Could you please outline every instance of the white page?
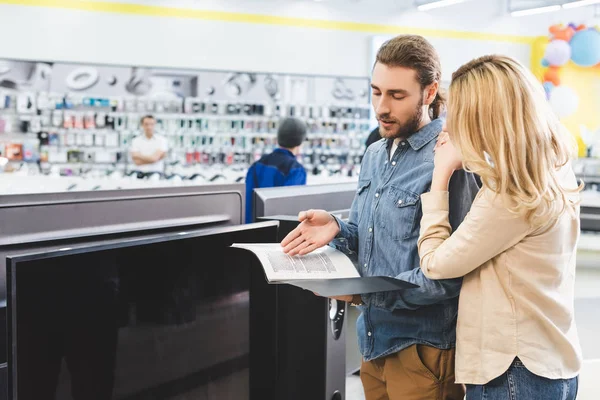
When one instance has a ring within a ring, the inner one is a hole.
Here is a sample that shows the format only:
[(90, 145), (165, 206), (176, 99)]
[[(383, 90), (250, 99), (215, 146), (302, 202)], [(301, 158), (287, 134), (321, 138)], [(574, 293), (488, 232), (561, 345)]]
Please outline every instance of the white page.
[(298, 256), (290, 257), (283, 252), (283, 249), (279, 243), (271, 244), (233, 244), (232, 247), (239, 248), (251, 251), (257, 256), (262, 265), (269, 282), (297, 280), (302, 279), (334, 279), (360, 277), (352, 262), (346, 255), (339, 251), (328, 246), (323, 247), (305, 256)]

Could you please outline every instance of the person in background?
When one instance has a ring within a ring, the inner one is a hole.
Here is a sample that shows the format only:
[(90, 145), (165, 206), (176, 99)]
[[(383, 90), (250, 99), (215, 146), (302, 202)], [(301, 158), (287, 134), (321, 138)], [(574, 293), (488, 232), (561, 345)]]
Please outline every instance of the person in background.
[(278, 131), (277, 138), (279, 147), (269, 154), (264, 156), (258, 161), (251, 165), (247, 173), (246, 180), (246, 223), (252, 223), (254, 220), (253, 209), (253, 190), (256, 188), (264, 188), (285, 186), (306, 185), (307, 174), (303, 166), (298, 162), (296, 158), (306, 137), (307, 131), (306, 124), (301, 120), (294, 118), (287, 118), (281, 122)]
[[(379, 124), (379, 132), (383, 138), (369, 147), (362, 161), (357, 192), (352, 205), (348, 223), (320, 209), (300, 213), (300, 225), (285, 238), (282, 245), (288, 255), (306, 254), (329, 243), (356, 261), (360, 276), (389, 276), (414, 283), (420, 287), (408, 290), (369, 294), (350, 294), (335, 299), (357, 305), (361, 312), (357, 322), (359, 345), (363, 358), (360, 372), (366, 400), (464, 400), (465, 387), (454, 382), (455, 330), (461, 279), (435, 281), (427, 279), (421, 271), (417, 246), (421, 213), (420, 195), (430, 190), (432, 180), (434, 149), (443, 124), (439, 116), (445, 107), (445, 99), (438, 91), (442, 68), (437, 52), (425, 38), (415, 35), (401, 35), (385, 43), (378, 52), (372, 74), (372, 102)], [(453, 176), (450, 192), (450, 224), (456, 228), (464, 218), (479, 188), (472, 174), (461, 171)]]
[(379, 132), (379, 127), (377, 127), (370, 133), (366, 141), (366, 147), (365, 152), (366, 154), (366, 149), (368, 149), (370, 145), (382, 139), (382, 138)]
[[(422, 272), (430, 279), (451, 279), (464, 277), (458, 311), (456, 371), (456, 381), (467, 385), (467, 400), (515, 400), (548, 399), (574, 400), (577, 394), (579, 373), (582, 361), (574, 314), (574, 287), (577, 244), (580, 232), (579, 205), (582, 186), (578, 186), (570, 161), (575, 154), (575, 141), (561, 124), (546, 101), (543, 87), (526, 67), (506, 56), (485, 56), (467, 63), (454, 73), (451, 85), (447, 124), (448, 134), (441, 136), (436, 148), (431, 191), (421, 196), (423, 210), (419, 248)], [(448, 185), (452, 175), (464, 167), (481, 177), (483, 185), (463, 223), (452, 233), (448, 216)]]
[(130, 150), (131, 158), (136, 166), (135, 170), (146, 173), (157, 172), (163, 174), (165, 169), (164, 162), (168, 149), (168, 143), (166, 138), (155, 133), (156, 120), (153, 116), (148, 115), (141, 118), (141, 123), (144, 133), (133, 139)]

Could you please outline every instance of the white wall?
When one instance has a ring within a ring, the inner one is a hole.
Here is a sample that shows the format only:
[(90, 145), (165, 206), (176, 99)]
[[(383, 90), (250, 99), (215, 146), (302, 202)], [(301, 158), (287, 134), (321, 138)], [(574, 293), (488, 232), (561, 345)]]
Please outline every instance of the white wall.
[[(360, 32), (336, 31), (327, 31), (294, 27), (186, 19), (126, 15), (67, 10), (0, 5), (0, 35), (3, 39), (0, 51), (0, 58), (13, 58), (173, 67), (304, 73), (366, 76), (365, 58), (368, 53), (368, 35)], [(31, 26), (36, 26), (33, 34)]]
[[(517, 59), (529, 67), (531, 60), (531, 46), (526, 44), (494, 41), (484, 41), (434, 37), (428, 37), (429, 41), (435, 46), (440, 57), (442, 65), (442, 87), (450, 84), (452, 73), (465, 63), (482, 55), (489, 54), (504, 54), (509, 55)], [(370, 66), (374, 63), (378, 49), (384, 42), (392, 37), (387, 35), (373, 36), (371, 43)]]
[[(544, 35), (553, 18), (562, 20), (571, 18), (550, 15), (517, 19), (504, 16), (502, 2), (487, 0), (478, 0), (428, 13), (421, 13), (406, 7), (410, 0), (376, 0), (380, 7), (373, 7), (373, 0), (331, 0), (328, 4), (293, 0), (130, 0), (127, 3), (260, 14), (285, 17), (351, 21), (378, 25), (350, 27), (359, 30), (316, 29), (310, 27), (151, 16), (3, 4), (0, 0), (0, 58), (12, 58), (192, 68), (223, 69), (357, 76), (368, 76), (371, 38), (376, 34), (392, 34), (390, 26), (413, 27), (420, 33), (420, 29), (437, 29), (520, 35)], [(443, 38), (446, 33), (433, 32), (427, 35), (439, 49), (447, 73), (471, 57), (493, 50), (514, 56), (527, 63), (529, 56), (528, 45), (503, 40), (487, 43), (480, 40), (453, 39)], [(52, 0), (21, 0), (21, 4), (51, 4)], [(291, 25), (299, 25), (302, 21), (294, 20)], [(89, 4), (91, 0), (81, 0), (82, 4)], [(579, 10), (579, 17), (586, 14)]]

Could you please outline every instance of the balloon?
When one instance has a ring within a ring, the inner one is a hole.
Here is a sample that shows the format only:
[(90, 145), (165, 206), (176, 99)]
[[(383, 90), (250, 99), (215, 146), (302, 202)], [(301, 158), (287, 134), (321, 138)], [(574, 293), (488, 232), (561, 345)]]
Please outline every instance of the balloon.
[(554, 39), (559, 40), (563, 40), (567, 42), (571, 40), (575, 33), (575, 29), (571, 27), (566, 27), (566, 28), (561, 25), (552, 25), (549, 30)]
[(590, 67), (600, 63), (600, 32), (593, 29), (587, 29), (578, 32), (574, 35), (570, 43), (571, 47), (571, 58), (575, 64), (585, 67)]
[(558, 68), (554, 67), (551, 67), (545, 72), (543, 81), (546, 82), (550, 82), (554, 84), (554, 86), (559, 86), (560, 84), (560, 78), (558, 74)]
[(568, 62), (571, 57), (571, 48), (567, 42), (563, 40), (554, 40), (550, 42), (546, 48), (544, 58), (551, 66), (562, 66)]
[(569, 116), (576, 112), (579, 104), (579, 99), (577, 95), (574, 90), (569, 87), (565, 86), (558, 86), (553, 89), (550, 96), (550, 103), (552, 108), (559, 118), (564, 118)]
[(544, 67), (549, 67), (550, 65), (550, 64), (546, 59), (542, 59), (541, 61), (541, 65)]
[(550, 97), (552, 91), (555, 87), (553, 83), (549, 82), (544, 82), (543, 86), (546, 93), (546, 96), (549, 101)]

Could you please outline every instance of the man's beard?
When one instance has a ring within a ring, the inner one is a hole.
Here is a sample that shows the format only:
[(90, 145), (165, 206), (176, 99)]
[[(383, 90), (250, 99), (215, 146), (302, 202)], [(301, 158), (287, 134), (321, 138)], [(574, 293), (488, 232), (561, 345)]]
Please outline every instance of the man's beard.
[[(406, 123), (399, 125), (395, 132), (387, 131), (380, 126), (380, 134), (383, 138), (390, 139), (405, 139), (409, 137), (416, 132), (417, 132), (421, 123), (423, 115), (423, 97), (421, 97), (413, 115)], [(397, 122), (397, 120), (391, 118), (390, 114), (385, 114), (377, 117), (378, 120), (390, 121)]]

